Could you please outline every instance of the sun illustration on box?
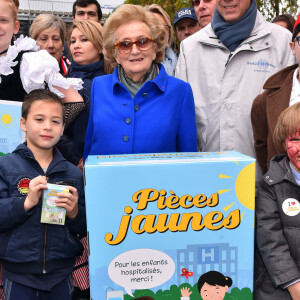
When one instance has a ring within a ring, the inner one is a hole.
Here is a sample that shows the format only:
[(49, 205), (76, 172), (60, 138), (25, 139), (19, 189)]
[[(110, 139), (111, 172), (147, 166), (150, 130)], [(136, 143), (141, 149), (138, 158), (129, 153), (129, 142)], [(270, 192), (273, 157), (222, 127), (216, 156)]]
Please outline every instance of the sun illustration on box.
[(4, 112), (0, 112), (0, 123), (2, 127), (11, 127), (13, 124), (15, 120), (15, 118), (13, 114), (12, 114), (8, 111), (2, 111)]
[[(235, 186), (235, 192), (238, 199), (241, 204), (246, 208), (251, 210), (255, 210), (255, 161), (254, 163), (249, 164), (240, 171), (236, 179)], [(228, 175), (223, 174), (219, 174), (219, 179), (229, 179), (234, 178)], [(223, 208), (225, 212), (227, 211), (236, 203), (234, 202)], [(231, 191), (231, 189), (224, 190), (219, 190), (217, 194), (222, 194)], [(245, 213), (242, 211), (241, 219)], [(237, 161), (233, 161), (237, 165), (239, 165)]]

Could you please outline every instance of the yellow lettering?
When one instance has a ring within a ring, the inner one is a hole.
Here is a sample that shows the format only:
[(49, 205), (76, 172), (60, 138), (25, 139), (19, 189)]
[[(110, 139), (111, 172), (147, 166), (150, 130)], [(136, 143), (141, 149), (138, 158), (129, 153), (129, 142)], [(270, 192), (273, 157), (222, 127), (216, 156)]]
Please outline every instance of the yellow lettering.
[(183, 208), (191, 208), (193, 205), (193, 203), (189, 204), (189, 205), (185, 202), (188, 202), (186, 201), (193, 202), (193, 197), (190, 195), (186, 195), (182, 196), (179, 200), (180, 206)]
[(214, 226), (214, 224), (218, 223), (222, 221), (223, 221), (223, 215), (221, 212), (215, 211), (216, 212), (211, 212), (205, 215), (204, 220), (205, 225), (207, 229), (212, 230), (218, 230), (222, 228), (224, 226), (223, 223)]
[(134, 202), (138, 202), (137, 208), (138, 210), (142, 210), (146, 208), (148, 203), (148, 202), (157, 200), (159, 196), (159, 192), (157, 190), (153, 189), (142, 189), (134, 194), (132, 197), (132, 199)]
[(117, 236), (115, 240), (113, 240), (113, 236), (111, 233), (107, 233), (105, 236), (105, 241), (110, 245), (117, 245), (121, 243), (125, 238), (128, 232), (129, 223), (130, 223), (131, 216), (129, 216), (133, 211), (134, 210), (130, 207), (128, 206), (124, 208), (124, 212), (129, 215), (122, 216), (121, 222), (119, 228), (119, 230)]
[(205, 207), (208, 204), (206, 203), (207, 197), (205, 195), (201, 194), (197, 195), (196, 195), (193, 200), (193, 203), (196, 207), (201, 208)]
[(240, 214), (240, 210), (238, 209), (231, 212), (230, 213), (224, 220), (224, 227), (228, 229), (232, 229), (236, 228), (240, 225), (241, 219)]

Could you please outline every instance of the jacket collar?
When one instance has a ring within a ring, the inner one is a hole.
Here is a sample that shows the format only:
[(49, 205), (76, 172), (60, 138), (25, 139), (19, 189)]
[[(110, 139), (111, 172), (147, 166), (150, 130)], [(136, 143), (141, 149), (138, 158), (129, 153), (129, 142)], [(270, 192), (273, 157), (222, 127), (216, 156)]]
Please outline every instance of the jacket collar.
[(269, 185), (274, 185), (283, 181), (288, 181), (298, 185), (296, 182), (294, 177), (290, 168), (288, 156), (285, 154), (280, 154), (282, 155), (277, 155), (271, 159), (269, 169), (265, 175), (263, 176), (263, 180)]
[[(68, 164), (66, 160), (56, 148), (53, 148), (53, 158), (47, 170), (47, 175), (49, 175), (55, 171), (55, 172), (66, 171), (68, 170)], [(19, 145), (13, 152), (13, 153), (17, 153), (26, 159), (30, 159), (35, 161), (37, 165), (39, 165), (37, 161), (36, 161), (32, 152), (27, 146), (26, 142), (23, 142), (25, 143)]]
[(280, 71), (268, 79), (264, 85), (264, 89), (274, 90), (267, 94), (266, 101), (266, 114), (269, 128), (270, 132), (274, 132), (275, 126), (280, 114), (283, 110), (289, 106), (290, 98), (292, 87), (294, 70), (298, 67), (298, 65), (294, 65), (286, 68)]
[[(162, 92), (164, 93), (166, 89), (168, 78), (168, 76), (163, 65), (159, 63), (158, 65), (159, 69), (159, 72), (157, 76), (151, 81), (146, 81), (142, 88), (146, 86), (146, 85), (153, 84)], [(112, 75), (113, 77), (112, 81), (113, 85), (113, 89), (114, 93), (118, 93), (116, 92), (121, 89), (125, 89), (127, 90), (125, 86), (119, 81), (118, 76), (118, 68), (115, 68), (115, 69)]]
[(286, 85), (286, 83), (291, 81), (291, 85), (294, 71), (298, 66), (298, 64), (294, 64), (294, 65), (289, 66), (281, 70), (266, 80), (266, 81), (263, 87), (265, 89), (277, 89), (282, 87)]
[(79, 65), (73, 61), (71, 64), (68, 75), (69, 77), (80, 78), (86, 78), (92, 76), (97, 72), (102, 72), (104, 75), (104, 59), (100, 59), (100, 60), (90, 64), (84, 65)]

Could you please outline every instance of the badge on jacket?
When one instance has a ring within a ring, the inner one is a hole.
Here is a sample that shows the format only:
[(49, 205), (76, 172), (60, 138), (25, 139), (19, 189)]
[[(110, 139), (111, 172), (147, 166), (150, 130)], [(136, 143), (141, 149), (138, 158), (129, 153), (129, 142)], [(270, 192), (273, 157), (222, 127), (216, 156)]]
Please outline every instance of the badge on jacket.
[(29, 191), (29, 184), (31, 179), (27, 178), (24, 178), (20, 179), (20, 180), (17, 185), (18, 191), (23, 195), (27, 195)]
[(282, 205), (282, 209), (285, 214), (289, 216), (296, 216), (300, 211), (300, 205), (298, 200), (291, 198), (289, 198), (285, 200)]

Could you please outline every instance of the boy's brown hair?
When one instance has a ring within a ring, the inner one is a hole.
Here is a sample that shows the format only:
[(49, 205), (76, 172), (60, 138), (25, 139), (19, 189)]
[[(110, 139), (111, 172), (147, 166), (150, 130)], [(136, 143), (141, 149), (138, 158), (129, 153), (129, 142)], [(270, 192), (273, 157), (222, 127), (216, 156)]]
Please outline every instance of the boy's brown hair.
[(35, 101), (45, 101), (58, 103), (62, 108), (62, 114), (63, 124), (65, 121), (65, 117), (64, 119), (65, 111), (64, 106), (60, 98), (54, 93), (48, 90), (42, 89), (38, 89), (31, 91), (29, 94), (25, 95), (24, 100), (22, 105), (22, 109), (21, 116), (26, 120), (27, 117), (29, 112), (32, 105)]
[(281, 153), (285, 153), (286, 151), (285, 142), (286, 138), (295, 134), (298, 132), (300, 134), (299, 129), (300, 131), (300, 102), (299, 102), (285, 109), (280, 115), (276, 124), (275, 131), (274, 129), (273, 139), (275, 146), (280, 152)]

